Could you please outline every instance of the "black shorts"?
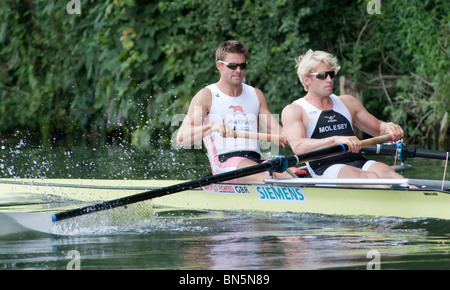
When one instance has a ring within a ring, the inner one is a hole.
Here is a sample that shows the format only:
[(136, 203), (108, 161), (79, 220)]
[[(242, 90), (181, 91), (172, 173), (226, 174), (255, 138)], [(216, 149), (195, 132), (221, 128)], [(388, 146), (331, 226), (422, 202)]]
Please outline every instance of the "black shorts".
[(258, 152), (252, 151), (237, 151), (228, 153), (222, 154), (221, 153), (218, 157), (220, 162), (226, 162), (229, 158), (234, 157), (243, 157), (253, 161), (259, 164), (263, 162), (265, 160), (262, 160), (261, 156)]

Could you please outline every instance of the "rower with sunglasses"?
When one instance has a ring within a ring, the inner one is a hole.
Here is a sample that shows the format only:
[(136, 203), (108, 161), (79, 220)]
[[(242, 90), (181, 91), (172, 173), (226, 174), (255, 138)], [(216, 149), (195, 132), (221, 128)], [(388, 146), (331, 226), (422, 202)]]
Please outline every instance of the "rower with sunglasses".
[[(270, 134), (282, 135), (282, 129), (279, 123), (271, 114), (265, 97), (262, 91), (244, 83), (244, 75), (247, 68), (247, 58), (248, 52), (245, 46), (237, 41), (232, 40), (221, 43), (216, 52), (216, 67), (220, 74), (219, 81), (202, 89), (193, 97), (186, 116), (177, 134), (177, 143), (182, 146), (187, 147), (203, 142), (207, 148), (207, 152), (213, 174), (218, 174), (262, 163), (259, 141), (241, 138), (234, 138), (234, 131), (259, 132), (260, 128)], [(257, 174), (228, 181), (229, 182), (258, 183), (270, 177), (267, 172)], [(274, 173), (274, 177), (291, 177), (286, 173)]]
[(379, 120), (367, 111), (360, 101), (349, 95), (336, 96), (333, 92), (333, 85), (334, 79), (340, 68), (336, 58), (327, 52), (308, 50), (306, 54), (300, 56), (296, 61), (297, 73), (306, 93), (304, 97), (298, 99), (284, 108), (282, 112), (282, 124), (289, 144), (296, 155), (326, 147), (342, 144), (347, 144), (351, 152), (307, 162), (308, 170), (312, 177), (319, 178), (404, 178), (385, 164), (367, 159), (360, 153), (361, 143), (354, 133), (353, 125), (372, 136), (391, 134), (392, 141), (396, 141), (402, 138), (403, 132), (401, 127), (391, 122), (387, 123)]

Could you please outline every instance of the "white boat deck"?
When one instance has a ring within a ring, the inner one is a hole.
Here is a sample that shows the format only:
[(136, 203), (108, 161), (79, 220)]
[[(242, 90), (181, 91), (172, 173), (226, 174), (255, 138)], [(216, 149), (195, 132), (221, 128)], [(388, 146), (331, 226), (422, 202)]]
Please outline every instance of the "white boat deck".
[(450, 181), (446, 181), (419, 179), (380, 179), (346, 178), (335, 179), (317, 178), (293, 178), (291, 179), (268, 179), (264, 181), (267, 184), (293, 186), (322, 186), (351, 185), (390, 185), (394, 188), (407, 188), (411, 186), (415, 186), (420, 189), (435, 189), (447, 191), (450, 191)]

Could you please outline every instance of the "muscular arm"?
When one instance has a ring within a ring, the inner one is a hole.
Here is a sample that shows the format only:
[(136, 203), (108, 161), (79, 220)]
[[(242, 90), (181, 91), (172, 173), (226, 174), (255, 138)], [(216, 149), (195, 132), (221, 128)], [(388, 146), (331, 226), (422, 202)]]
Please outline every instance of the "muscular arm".
[(353, 124), (364, 132), (372, 136), (378, 136), (388, 134), (392, 136), (392, 141), (396, 141), (402, 138), (404, 133), (402, 128), (396, 124), (391, 122), (387, 123), (381, 121), (367, 111), (366, 109), (360, 101), (352, 96), (348, 95), (344, 95), (339, 98), (344, 102), (344, 103), (349, 110), (352, 117)]
[(214, 124), (216, 125), (209, 124), (203, 125), (203, 119), (209, 114), (211, 107), (211, 90), (204, 88), (197, 93), (192, 100), (189, 107), (188, 112), (179, 129), (177, 135), (177, 143), (182, 146), (188, 147), (194, 144), (198, 144), (202, 142), (203, 137), (213, 132), (218, 132), (224, 137), (233, 136), (233, 129), (229, 126), (225, 124)]

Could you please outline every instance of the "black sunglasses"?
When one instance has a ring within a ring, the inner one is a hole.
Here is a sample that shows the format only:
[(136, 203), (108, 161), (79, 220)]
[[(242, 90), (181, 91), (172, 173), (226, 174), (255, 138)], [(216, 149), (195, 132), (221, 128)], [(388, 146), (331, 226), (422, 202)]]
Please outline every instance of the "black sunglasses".
[(335, 76), (335, 72), (333, 71), (327, 71), (325, 72), (312, 73), (309, 75), (313, 75), (316, 76), (317, 79), (323, 80), (327, 78), (329, 75), (332, 80)]
[(239, 66), (241, 70), (242, 70), (246, 69), (247, 65), (247, 62), (243, 63), (230, 63), (219, 60), (218, 62), (225, 64), (227, 67), (233, 70), (236, 70), (238, 66)]

